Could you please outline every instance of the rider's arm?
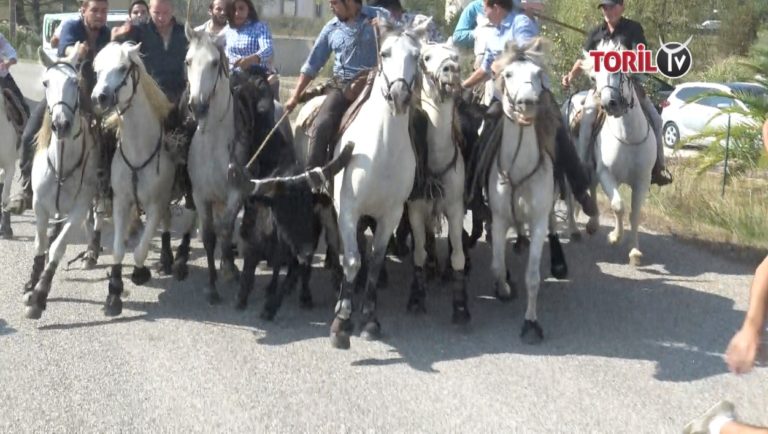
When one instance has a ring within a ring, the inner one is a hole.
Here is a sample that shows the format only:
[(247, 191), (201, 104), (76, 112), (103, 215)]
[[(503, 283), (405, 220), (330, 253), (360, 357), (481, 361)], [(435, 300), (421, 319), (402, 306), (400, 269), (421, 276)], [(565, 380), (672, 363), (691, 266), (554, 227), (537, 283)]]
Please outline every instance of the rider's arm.
[(0, 34), (0, 54), (5, 61), (9, 64), (15, 64), (17, 60), (17, 55), (16, 51), (9, 41), (3, 36), (5, 35)]
[(490, 49), (486, 49), (481, 66), (472, 73), (461, 85), (465, 88), (472, 88), (492, 77), (492, 66), (496, 56)]
[[(570, 71), (563, 78), (563, 85), (567, 87), (573, 79), (577, 78), (583, 72), (582, 67), (582, 59), (580, 58), (575, 61)], [(587, 36), (584, 43), (583, 48), (583, 52), (588, 52), (596, 47), (599, 38), (598, 35), (600, 28), (599, 26), (591, 31)]]
[(329, 58), (332, 52), (329, 41), (329, 35), (332, 28), (329, 22), (323, 29), (317, 39), (310, 54), (301, 69), (299, 79), (289, 99), (285, 105), (286, 110), (293, 110), (302, 94), (314, 77), (316, 77)]
[(513, 21), (513, 38), (518, 45), (523, 45), (539, 35), (539, 29), (536, 22), (525, 14), (518, 14)]
[(483, 6), (482, 0), (475, 0), (466, 7), (462, 12), (454, 30), (453, 35), (453, 43), (457, 46), (464, 48), (471, 49), (474, 43), (474, 30), (477, 25), (477, 18), (478, 14), (482, 14)]

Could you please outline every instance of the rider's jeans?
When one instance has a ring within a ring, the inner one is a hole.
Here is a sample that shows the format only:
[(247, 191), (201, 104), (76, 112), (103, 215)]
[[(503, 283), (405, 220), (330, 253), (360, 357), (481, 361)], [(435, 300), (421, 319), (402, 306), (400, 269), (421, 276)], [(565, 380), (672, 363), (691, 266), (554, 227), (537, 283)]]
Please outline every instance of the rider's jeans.
[(332, 143), (338, 132), (342, 118), (350, 103), (345, 97), (342, 90), (333, 86), (326, 93), (326, 98), (319, 109), (319, 113), (313, 124), (310, 135), (309, 154), (307, 165), (308, 168), (321, 167), (327, 163), (330, 156), (333, 154), (335, 143)]

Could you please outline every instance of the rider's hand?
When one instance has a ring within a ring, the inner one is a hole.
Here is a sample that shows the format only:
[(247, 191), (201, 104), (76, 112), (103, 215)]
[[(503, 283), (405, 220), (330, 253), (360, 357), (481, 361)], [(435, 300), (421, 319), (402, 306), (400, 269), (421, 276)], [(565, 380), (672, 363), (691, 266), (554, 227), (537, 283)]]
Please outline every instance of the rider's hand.
[(564, 88), (569, 88), (573, 78), (572, 74), (569, 72), (562, 77), (562, 81), (561, 83)]
[(297, 94), (292, 94), (291, 96), (285, 104), (284, 106), (287, 111), (291, 111), (297, 106), (299, 102), (299, 98)]
[(747, 373), (753, 368), (757, 354), (758, 349), (760, 345), (760, 336), (758, 330), (753, 330), (747, 327), (743, 327), (732, 339), (726, 351), (726, 361), (731, 371), (737, 374)]
[(82, 42), (79, 47), (78, 54), (78, 59), (83, 60), (81, 59), (85, 59), (89, 50), (88, 43), (86, 42)]
[(124, 24), (120, 26), (114, 27), (111, 33), (112, 39), (128, 34), (131, 30), (132, 26), (131, 20), (127, 20)]

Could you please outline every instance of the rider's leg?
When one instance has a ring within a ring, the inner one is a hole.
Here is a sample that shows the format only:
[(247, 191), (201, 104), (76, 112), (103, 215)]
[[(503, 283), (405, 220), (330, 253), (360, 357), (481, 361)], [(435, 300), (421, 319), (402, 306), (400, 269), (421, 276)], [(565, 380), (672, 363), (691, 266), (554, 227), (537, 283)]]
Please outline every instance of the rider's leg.
[(656, 136), (657, 150), (657, 158), (652, 173), (652, 183), (662, 186), (672, 182), (671, 175), (666, 171), (664, 159), (664, 148), (662, 140), (662, 120), (660, 115), (649, 98), (640, 85), (636, 85), (638, 95), (638, 99), (644, 112), (648, 118), (652, 125), (651, 126)]
[(589, 195), (589, 179), (583, 164), (577, 153), (574, 145), (565, 126), (560, 124), (556, 132), (555, 141), (556, 149), (555, 166), (564, 172), (573, 192), (575, 198), (582, 207), (584, 213), (591, 217), (596, 216), (598, 212), (597, 205), (594, 198)]
[(595, 90), (590, 90), (586, 96), (582, 109), (582, 114), (580, 122), (579, 133), (578, 140), (576, 144), (576, 148), (581, 160), (585, 164), (592, 164), (589, 160), (590, 152), (589, 148), (594, 145), (592, 142), (592, 135), (593, 125), (596, 119), (598, 106), (595, 100)]
[(13, 212), (20, 213), (27, 209), (31, 208), (32, 193), (30, 179), (36, 141), (35, 136), (41, 127), (47, 107), (47, 102), (44, 96), (31, 114), (28, 120), (21, 138), (20, 169), (19, 183), (21, 188), (20, 192), (11, 199), (9, 207)]
[(23, 95), (12, 75), (10, 73), (1, 79), (2, 87), (7, 88), (13, 92), (17, 97), (22, 105), (28, 118), (30, 114), (30, 110), (28, 105), (25, 100)]
[(336, 136), (340, 126), (342, 116), (350, 104), (344, 95), (341, 89), (335, 88), (330, 88), (326, 94), (326, 98), (319, 109), (319, 113), (313, 124), (311, 130), (307, 168), (320, 167), (327, 163), (329, 156), (329, 149), (332, 145), (331, 142)]

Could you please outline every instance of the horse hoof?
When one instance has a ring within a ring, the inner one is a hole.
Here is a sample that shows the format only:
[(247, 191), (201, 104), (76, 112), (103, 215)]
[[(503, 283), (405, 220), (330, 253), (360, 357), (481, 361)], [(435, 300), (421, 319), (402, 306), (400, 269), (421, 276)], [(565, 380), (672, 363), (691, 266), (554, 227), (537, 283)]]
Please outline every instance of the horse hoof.
[(183, 262), (176, 262), (172, 267), (172, 271), (173, 275), (177, 281), (182, 281), (186, 279), (189, 273), (187, 264)]
[(37, 305), (36, 304), (37, 296), (35, 292), (32, 290), (26, 290), (25, 288), (25, 292), (23, 295), (23, 301), (24, 305), (29, 307)]
[(311, 295), (302, 295), (299, 300), (300, 304), (299, 305), (301, 309), (309, 310), (310, 309), (314, 308), (314, 304), (313, 299)]
[(234, 308), (239, 311), (244, 311), (247, 307), (247, 300), (243, 299), (237, 299), (234, 305)]
[(567, 264), (564, 263), (560, 264), (551, 264), (551, 275), (555, 278), (559, 280), (563, 280), (567, 278), (568, 274), (568, 269)]
[(207, 301), (209, 305), (216, 305), (220, 303), (221, 303), (221, 298), (218, 292), (212, 291), (214, 292), (207, 292), (206, 295), (206, 301)]
[(41, 318), (43, 310), (43, 309), (38, 306), (34, 305), (32, 306), (27, 306), (25, 310), (25, 317), (29, 319), (37, 320)]
[(370, 341), (380, 340), (381, 336), (381, 327), (377, 320), (373, 320), (366, 323), (363, 328), (361, 332), (361, 338)]
[(223, 265), (220, 270), (221, 278), (224, 283), (231, 283), (239, 278), (239, 272), (236, 266), (232, 263), (227, 265)]
[(260, 319), (267, 321), (273, 321), (276, 315), (276, 313), (274, 309), (269, 308), (265, 307), (262, 311), (260, 315)]
[(616, 245), (621, 241), (621, 237), (618, 233), (612, 232), (608, 234), (608, 241), (610, 245)]
[(599, 221), (596, 219), (590, 219), (587, 224), (585, 230), (586, 228), (586, 232), (590, 235), (597, 233), (599, 226)]
[(151, 273), (147, 267), (135, 267), (131, 276), (131, 280), (136, 286), (140, 286), (145, 284), (149, 281), (151, 277)]
[(334, 333), (332, 332), (330, 336), (331, 346), (336, 349), (340, 349), (347, 350), (350, 348), (350, 336), (345, 332)]
[(452, 323), (456, 325), (465, 325), (469, 323), (471, 319), (470, 313), (466, 305), (459, 306), (454, 306), (452, 317)]
[(570, 240), (573, 241), (577, 242), (582, 240), (582, 237), (581, 232), (575, 231), (577, 232), (572, 232), (570, 236)]
[(517, 291), (514, 285), (510, 285), (508, 282), (503, 285), (503, 290), (499, 291), (499, 285), (497, 284), (494, 290), (494, 294), (497, 299), (502, 302), (507, 303), (517, 298)]
[(630, 251), (629, 258), (629, 264), (632, 266), (637, 267), (641, 265), (643, 255), (642, 254), (638, 249), (634, 248)]
[(90, 270), (94, 269), (97, 263), (96, 259), (88, 255), (86, 255), (86, 256), (82, 261), (82, 269), (85, 270)]
[(525, 320), (521, 332), (521, 338), (523, 342), (527, 344), (532, 345), (540, 344), (543, 340), (543, 331), (541, 327), (537, 321)]
[(122, 312), (122, 301), (119, 295), (116, 294), (112, 295), (112, 294), (108, 296), (104, 309), (105, 316), (112, 317), (119, 316)]

